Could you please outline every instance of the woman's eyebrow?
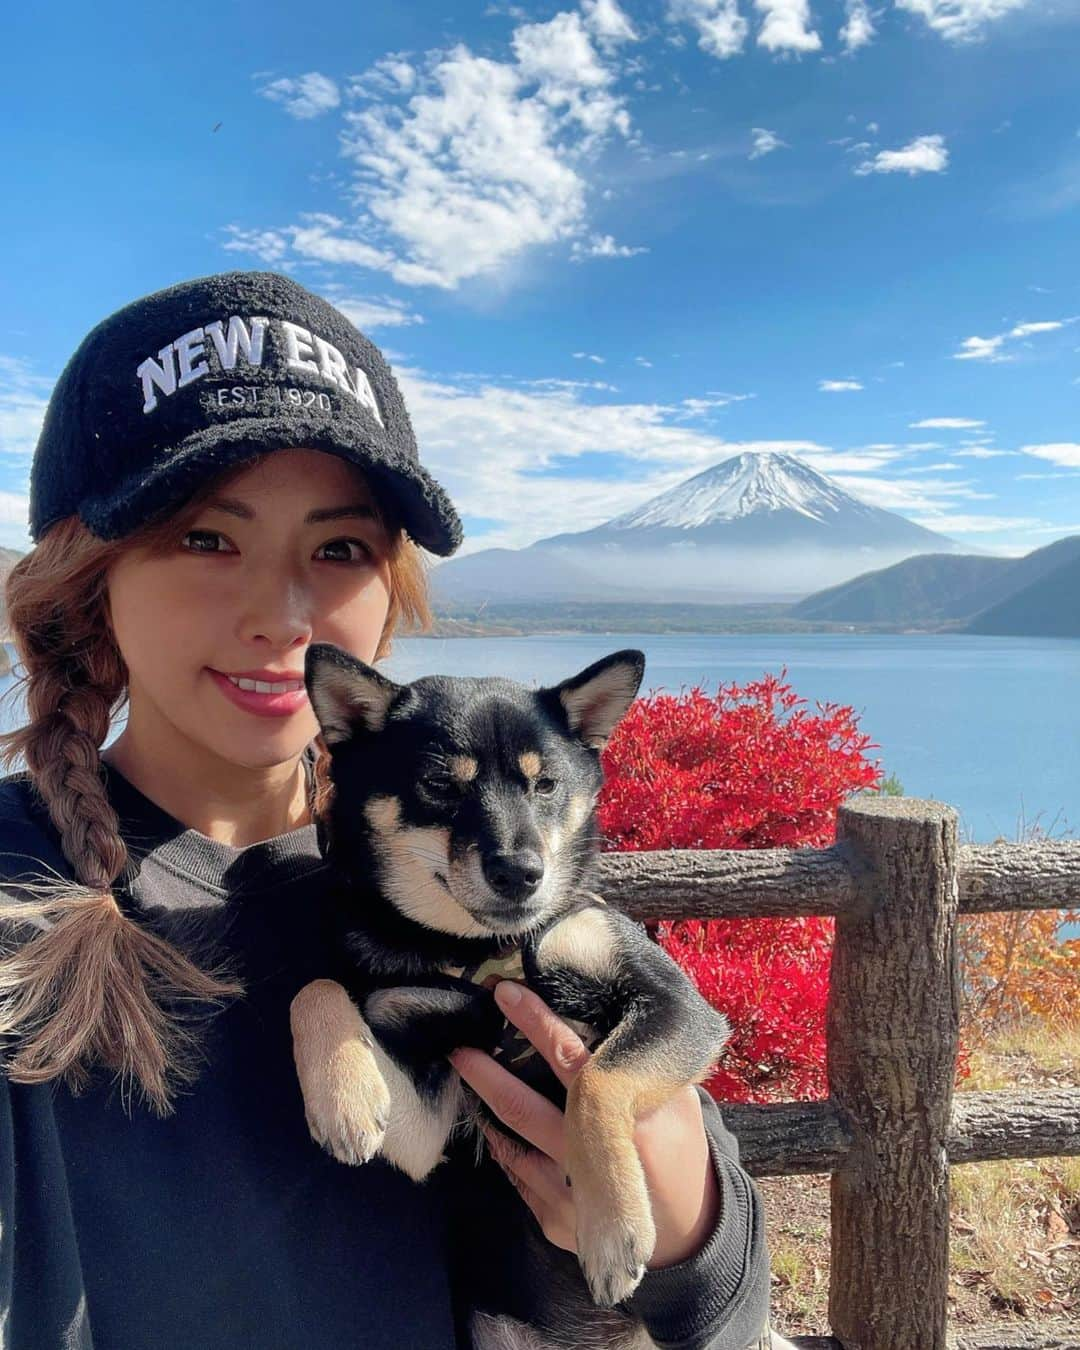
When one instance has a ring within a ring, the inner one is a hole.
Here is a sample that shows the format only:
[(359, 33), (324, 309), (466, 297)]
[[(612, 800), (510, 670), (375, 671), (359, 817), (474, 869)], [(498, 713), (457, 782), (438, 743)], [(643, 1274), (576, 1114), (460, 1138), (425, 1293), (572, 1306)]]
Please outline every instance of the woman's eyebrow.
[[(348, 506), (316, 509), (308, 513), (305, 519), (305, 524), (313, 524), (345, 518), (360, 518), (376, 520), (376, 516), (372, 507), (365, 503), (355, 503)], [(224, 498), (213, 498), (206, 503), (206, 509), (218, 509), (245, 520), (254, 520), (256, 514), (250, 506), (238, 499)]]

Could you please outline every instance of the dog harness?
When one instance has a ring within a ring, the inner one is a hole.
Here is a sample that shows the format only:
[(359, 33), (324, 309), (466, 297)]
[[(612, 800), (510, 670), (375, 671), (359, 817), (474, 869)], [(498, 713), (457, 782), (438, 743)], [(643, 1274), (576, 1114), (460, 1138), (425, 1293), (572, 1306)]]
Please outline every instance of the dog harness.
[[(442, 968), (442, 973), (455, 978), (465, 979), (491, 990), (502, 980), (510, 980), (521, 983), (525, 983), (521, 946), (511, 945), (493, 956), (473, 966), (447, 966)], [(499, 1043), (492, 1052), (494, 1059), (513, 1064), (522, 1062), (537, 1053), (536, 1049), (512, 1023), (504, 1020), (504, 1031)]]

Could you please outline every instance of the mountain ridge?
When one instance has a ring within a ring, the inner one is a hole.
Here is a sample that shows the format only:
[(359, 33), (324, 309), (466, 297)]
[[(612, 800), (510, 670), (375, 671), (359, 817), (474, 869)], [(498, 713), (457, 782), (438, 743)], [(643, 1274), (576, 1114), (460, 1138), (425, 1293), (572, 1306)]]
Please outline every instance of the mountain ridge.
[(960, 631), (993, 634), (1080, 636), (1080, 534), (1063, 538), (1019, 558), (993, 558), (970, 555), (920, 555), (809, 596), (788, 610), (788, 617), (798, 620), (861, 623), (964, 625)]

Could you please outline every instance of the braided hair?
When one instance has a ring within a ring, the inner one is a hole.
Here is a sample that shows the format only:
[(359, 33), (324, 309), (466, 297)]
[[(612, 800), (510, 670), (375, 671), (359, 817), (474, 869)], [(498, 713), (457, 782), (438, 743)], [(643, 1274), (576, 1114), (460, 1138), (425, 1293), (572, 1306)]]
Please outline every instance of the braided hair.
[[(128, 852), (106, 790), (100, 750), (128, 694), (127, 670), (109, 623), (107, 576), (111, 564), (129, 548), (165, 551), (190, 528), (204, 501), (247, 465), (211, 480), (177, 513), (114, 542), (97, 539), (75, 515), (59, 521), (11, 569), (4, 585), (8, 625), (22, 671), (9, 694), (24, 690), (27, 719), (20, 728), (0, 735), (0, 763), (9, 770), (22, 758), (34, 790), (49, 813), (74, 879), (57, 874), (41, 880), (20, 881), (0, 892), (0, 918), (7, 935), (0, 961), (0, 1045), (5, 1046), (4, 1069), (13, 1082), (38, 1083), (61, 1078), (75, 1093), (85, 1087), (95, 1066), (116, 1076), (126, 1105), (137, 1093), (158, 1116), (171, 1113), (176, 1087), (194, 1079), (198, 1063), (194, 1022), (181, 1014), (195, 1005), (208, 1012), (243, 993), (225, 968), (201, 969), (186, 954), (122, 911), (112, 889), (128, 868)], [(382, 501), (376, 506), (389, 538), (390, 604), (374, 661), (389, 654), (393, 634), (405, 625), (423, 632), (431, 627), (424, 557)], [(329, 757), (320, 736), (316, 741), (314, 814), (322, 817), (330, 797)]]

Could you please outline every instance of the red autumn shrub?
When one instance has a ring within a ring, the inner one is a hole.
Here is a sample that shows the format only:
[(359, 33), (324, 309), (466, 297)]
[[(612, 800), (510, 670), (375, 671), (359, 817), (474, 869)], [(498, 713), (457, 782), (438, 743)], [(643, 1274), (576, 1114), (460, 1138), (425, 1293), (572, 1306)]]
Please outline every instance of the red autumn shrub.
[[(602, 754), (606, 778), (599, 802), (599, 821), (607, 850), (714, 849), (827, 846), (834, 841), (837, 808), (852, 791), (879, 786), (881, 768), (864, 755), (875, 744), (859, 730), (851, 707), (818, 703), (812, 714), (786, 681), (786, 670), (744, 685), (721, 686), (713, 697), (697, 687), (681, 695), (651, 694), (634, 702)], [(825, 1068), (825, 1015), (835, 920), (827, 917), (662, 922), (654, 934), (732, 1025), (732, 1035), (707, 1088), (725, 1101), (818, 1100), (828, 1096)]]

